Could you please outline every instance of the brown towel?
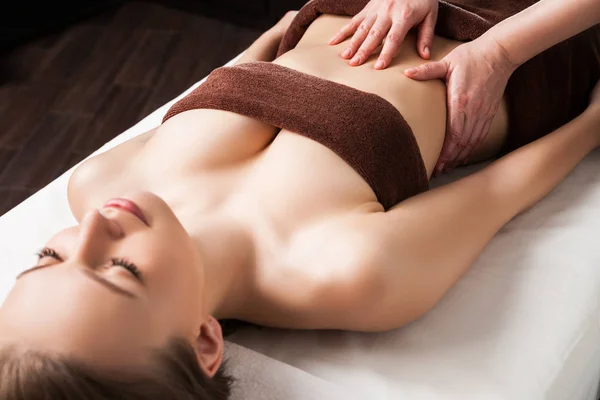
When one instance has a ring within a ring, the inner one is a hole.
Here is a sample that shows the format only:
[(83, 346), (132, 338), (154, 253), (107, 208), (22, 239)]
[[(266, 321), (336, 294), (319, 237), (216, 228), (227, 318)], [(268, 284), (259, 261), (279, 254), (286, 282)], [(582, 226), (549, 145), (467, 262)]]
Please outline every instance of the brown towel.
[[(438, 35), (460, 41), (466, 41), (475, 39), (499, 22), (534, 4), (536, 0), (457, 0), (455, 1), (439, 1), (439, 10), (436, 31)], [(286, 33), (279, 47), (278, 56), (279, 56), (295, 47), (313, 21), (321, 14), (328, 14), (350, 16), (357, 15), (371, 0), (313, 0), (305, 5), (300, 11)]]
[(267, 123), (305, 136), (329, 148), (355, 169), (372, 188), (379, 202), (387, 209), (401, 201), (428, 189), (428, 178), (418, 145), (411, 129), (396, 108), (382, 97), (272, 63), (262, 62), (250, 62), (231, 67), (218, 68), (211, 73), (205, 82), (170, 108), (162, 122), (184, 111), (203, 108), (224, 110), (251, 117)]
[[(216, 69), (204, 83), (170, 109), (164, 120), (187, 110), (202, 108), (221, 109), (252, 117), (272, 125), (301, 134), (326, 146), (335, 152), (360, 174), (371, 187), (385, 209), (428, 188), (428, 179), (418, 146), (410, 128), (395, 107), (379, 96), (271, 63), (256, 62)], [(506, 92), (510, 122), (507, 151), (535, 140), (571, 120), (587, 107), (591, 90), (600, 77), (600, 25), (548, 50), (520, 67), (512, 76)], [(458, 40), (473, 40), (496, 23), (530, 5), (532, 1), (510, 1), (473, 0), (465, 1), (441, 2), (437, 33)], [(279, 51), (280, 55), (295, 47), (310, 24), (321, 14), (354, 15), (363, 8), (368, 0), (313, 0), (300, 11), (283, 39)]]
[[(509, 132), (506, 150), (511, 150), (526, 144), (544, 135), (565, 124), (584, 111), (588, 104), (591, 91), (600, 78), (600, 24), (578, 35), (551, 48), (530, 60), (517, 69), (509, 81), (506, 91), (506, 95), (509, 118)], [(451, 39), (462, 41), (474, 40), (499, 22), (536, 3), (534, 0), (456, 0), (439, 2), (439, 13), (436, 28), (436, 34)], [(352, 16), (361, 11), (369, 0), (313, 0), (302, 8), (286, 33), (279, 47), (278, 56), (294, 48), (300, 40), (312, 22), (321, 14), (328, 14)]]

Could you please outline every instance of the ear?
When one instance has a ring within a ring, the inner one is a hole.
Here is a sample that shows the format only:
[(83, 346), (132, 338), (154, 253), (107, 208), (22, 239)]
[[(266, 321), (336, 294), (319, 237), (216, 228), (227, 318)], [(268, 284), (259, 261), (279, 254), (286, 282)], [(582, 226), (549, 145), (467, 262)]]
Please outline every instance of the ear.
[(224, 341), (220, 324), (214, 317), (210, 316), (205, 320), (200, 327), (199, 333), (196, 339), (195, 347), (198, 360), (200, 366), (207, 375), (211, 377), (216, 373), (223, 360)]

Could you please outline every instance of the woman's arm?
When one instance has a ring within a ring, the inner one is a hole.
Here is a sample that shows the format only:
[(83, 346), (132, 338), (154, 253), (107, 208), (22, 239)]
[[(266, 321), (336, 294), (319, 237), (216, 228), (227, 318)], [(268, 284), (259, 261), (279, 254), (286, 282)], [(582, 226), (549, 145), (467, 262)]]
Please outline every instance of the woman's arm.
[[(538, 202), (556, 187), (586, 155), (600, 145), (600, 106), (596, 103), (576, 119), (546, 136), (503, 157), (484, 169), (463, 179), (435, 189), (401, 203), (386, 213), (376, 215), (368, 228), (371, 237), (376, 238), (378, 251), (373, 254), (371, 265), (380, 276), (381, 285), (374, 297), (380, 305), (379, 312), (369, 314), (363, 322), (366, 327), (392, 328), (419, 317), (433, 307), (470, 267), (497, 232), (513, 218)], [(397, 310), (406, 310), (401, 315)]]
[(384, 212), (354, 214), (323, 233), (322, 256), (318, 265), (276, 268), (257, 276), (258, 295), (247, 299), (247, 312), (235, 318), (271, 327), (302, 329), (337, 329), (373, 332), (398, 328), (421, 316), (432, 308), (470, 267), (499, 229), (516, 215), (534, 204), (556, 187), (589, 152), (600, 145), (600, 84), (595, 95), (595, 104), (573, 121), (550, 134), (507, 155), (479, 172), (460, 180), (413, 197)]
[(557, 186), (587, 154), (600, 145), (600, 86), (598, 86), (593, 104), (579, 117), (548, 135), (507, 155), (480, 171), (462, 179), (410, 198), (384, 213), (367, 214), (351, 228), (357, 235), (354, 242), (347, 245), (347, 249), (361, 248), (358, 264), (337, 283), (338, 289), (331, 288), (318, 302), (320, 310), (327, 310), (331, 320), (317, 321), (333, 328), (372, 331), (392, 329), (403, 325), (419, 317), (431, 309), (472, 265), (489, 242), (507, 222), (539, 201)]
[(251, 45), (234, 65), (255, 61), (272, 61), (275, 59), (282, 36), (278, 32), (272, 28), (265, 32)]
[(504, 48), (509, 59), (516, 65), (520, 65), (548, 48), (581, 32), (600, 22), (600, 0), (541, 0), (530, 7), (501, 22), (489, 30), (485, 35), (490, 35)]
[(283, 36), (289, 27), (296, 15), (298, 11), (288, 11), (278, 23), (260, 36), (246, 51), (234, 65), (255, 61), (273, 61), (276, 57), (279, 46)]

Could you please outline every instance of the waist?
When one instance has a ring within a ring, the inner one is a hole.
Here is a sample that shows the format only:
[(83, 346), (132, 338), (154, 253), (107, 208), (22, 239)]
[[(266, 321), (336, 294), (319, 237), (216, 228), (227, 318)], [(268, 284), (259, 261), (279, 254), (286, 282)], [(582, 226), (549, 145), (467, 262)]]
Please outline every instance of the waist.
[[(340, 53), (348, 45), (348, 41), (336, 46), (330, 46), (325, 42), (350, 18), (330, 15), (321, 15), (310, 27), (297, 46), (276, 59), (273, 63), (366, 92), (374, 94), (386, 100), (402, 115), (413, 131), (429, 176), (437, 160), (443, 144), (446, 126), (446, 88), (443, 82), (439, 80), (420, 82), (410, 79), (404, 75), (404, 69), (424, 63), (416, 51), (416, 35), (410, 33), (390, 66), (384, 70), (375, 70), (373, 66), (377, 59), (377, 52), (363, 65), (356, 67), (349, 66), (348, 61), (340, 57)], [(437, 37), (433, 55), (440, 58), (460, 43)]]

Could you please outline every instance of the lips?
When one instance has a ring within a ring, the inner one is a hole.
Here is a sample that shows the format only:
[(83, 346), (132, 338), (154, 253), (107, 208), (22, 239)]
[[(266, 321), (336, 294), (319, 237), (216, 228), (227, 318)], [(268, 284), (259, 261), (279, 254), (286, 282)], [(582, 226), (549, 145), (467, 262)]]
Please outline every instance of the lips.
[(128, 212), (132, 214), (142, 221), (145, 225), (149, 226), (148, 220), (140, 208), (135, 203), (130, 200), (121, 198), (117, 198), (107, 201), (103, 208), (116, 208)]

